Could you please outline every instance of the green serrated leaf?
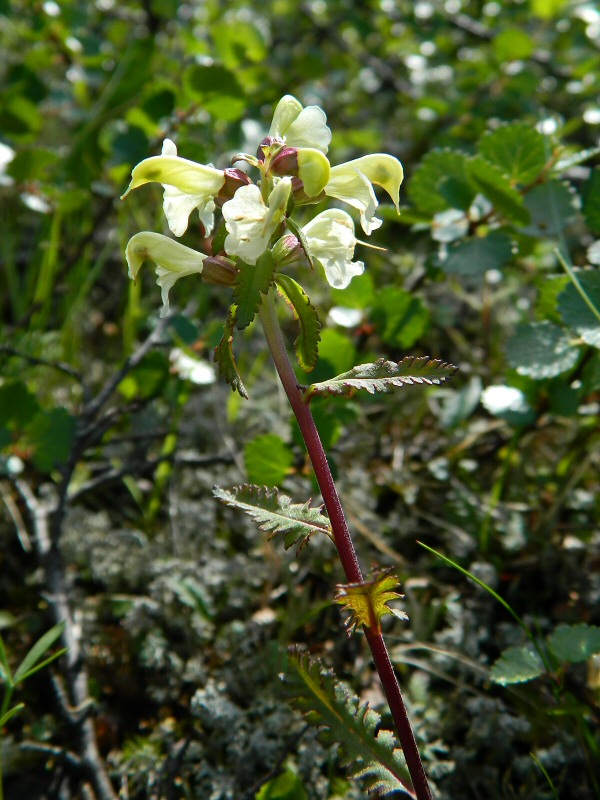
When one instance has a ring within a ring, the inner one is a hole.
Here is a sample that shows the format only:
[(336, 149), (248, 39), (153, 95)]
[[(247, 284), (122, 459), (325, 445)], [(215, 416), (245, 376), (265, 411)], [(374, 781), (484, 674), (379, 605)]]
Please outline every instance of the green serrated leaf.
[(361, 783), (365, 789), (383, 798), (393, 792), (404, 792), (413, 797), (406, 787), (411, 785), (409, 773), (402, 753), (391, 731), (381, 729), (377, 733), (381, 720), (380, 716), (335, 680), (332, 671), (323, 671), (319, 663), (304, 655), (294, 654), (289, 660), (285, 683), (293, 705), (305, 715), (307, 721), (319, 729), (318, 738), (327, 748), (336, 743), (340, 745), (340, 753), (344, 764), (348, 767), (350, 776)]
[(509, 180), (512, 185), (529, 183), (535, 180), (543, 170), (549, 158), (547, 141), (543, 135), (527, 123), (515, 123), (502, 125), (493, 131), (485, 134), (478, 142), (478, 151), (486, 160), (496, 165)]
[(248, 326), (253, 320), (262, 301), (261, 294), (266, 294), (273, 281), (277, 266), (270, 250), (266, 250), (260, 257), (254, 266), (239, 262), (238, 264), (239, 270), (237, 282), (234, 288), (234, 298), (237, 305), (236, 327), (241, 330)]
[(551, 649), (560, 660), (575, 663), (583, 662), (587, 660), (593, 655), (600, 653), (600, 627), (585, 624), (585, 623), (574, 625), (559, 625), (549, 637), (548, 641)]
[(391, 346), (406, 349), (413, 346), (418, 339), (425, 333), (429, 324), (429, 313), (420, 297), (402, 288), (393, 287), (376, 295), (375, 301), (371, 309), (370, 318), (377, 327), (382, 340)]
[(216, 487), (213, 492), (215, 497), (228, 505), (243, 511), (251, 517), (260, 529), (271, 534), (269, 538), (273, 538), (278, 533), (284, 534), (284, 543), (286, 550), (300, 541), (298, 550), (308, 543), (312, 534), (319, 533), (331, 536), (330, 520), (321, 513), (320, 509), (311, 507), (309, 501), (302, 504), (293, 504), (290, 498), (266, 487), (244, 485), (233, 488), (230, 492)]
[(477, 237), (455, 244), (450, 245), (446, 258), (440, 262), (440, 266), (447, 274), (480, 275), (489, 270), (499, 269), (512, 258), (512, 244), (510, 238), (504, 234), (497, 232), (493, 232), (483, 237)]
[(330, 380), (310, 385), (305, 392), (305, 398), (309, 399), (316, 395), (352, 395), (358, 390), (365, 390), (371, 394), (379, 392), (390, 393), (395, 389), (406, 385), (439, 384), (451, 378), (456, 372), (458, 368), (439, 359), (430, 359), (426, 356), (420, 357), (408, 356), (396, 363), (380, 359), (376, 363), (360, 365)]
[(521, 226), (528, 225), (531, 215), (525, 206), (522, 196), (512, 185), (510, 181), (504, 174), (502, 169), (481, 156), (476, 156), (469, 159), (468, 164), (468, 170), (469, 176), (479, 190), (492, 204), (496, 212), (510, 221)]
[(215, 349), (214, 354), (214, 360), (217, 364), (219, 373), (229, 385), (243, 397), (248, 400), (248, 394), (239, 374), (233, 353), (233, 338), (236, 314), (236, 305), (231, 305), (228, 317), (224, 327), (224, 334), (220, 342)]
[(294, 461), (294, 456), (289, 446), (278, 436), (274, 434), (267, 434), (256, 437), (245, 445), (244, 452), (244, 458), (249, 482), (269, 486), (276, 486), (282, 483)]
[(279, 291), (291, 306), (300, 326), (300, 332), (294, 343), (296, 353), (300, 367), (306, 372), (311, 372), (316, 365), (318, 358), (318, 347), (320, 339), (320, 323), (317, 313), (308, 296), (300, 285), (287, 275), (279, 273), (276, 277), (276, 281)]
[(381, 630), (381, 620), (384, 615), (390, 614), (400, 619), (408, 619), (405, 612), (389, 607), (387, 603), (405, 597), (394, 590), (400, 585), (397, 577), (388, 570), (376, 574), (373, 578), (360, 583), (344, 584), (338, 584), (335, 598), (335, 602), (341, 605), (350, 615), (346, 623), (349, 633), (353, 633), (360, 627), (365, 626), (378, 634)]
[(13, 678), (14, 686), (36, 672), (52, 660), (58, 657), (58, 653), (52, 656), (41, 664), (38, 663), (40, 660), (61, 636), (64, 630), (65, 624), (60, 622), (48, 631), (32, 646), (15, 672)]
[(531, 323), (518, 326), (515, 336), (507, 343), (507, 357), (511, 367), (515, 368), (519, 374), (528, 376), (537, 380), (551, 378), (569, 370), (575, 366), (579, 356), (579, 349), (567, 332), (560, 327), (548, 321), (543, 321), (538, 323)]
[(583, 211), (587, 224), (592, 232), (596, 235), (600, 235), (600, 168), (596, 167), (586, 184), (583, 193)]
[(504, 685), (527, 682), (538, 677), (544, 673), (544, 667), (538, 653), (529, 645), (510, 647), (506, 649), (492, 667), (490, 673), (490, 678), (493, 682)]
[(600, 271), (588, 271), (575, 273), (576, 278), (591, 305), (596, 309), (596, 313), (591, 309), (589, 304), (582, 297), (576, 286), (571, 283), (562, 291), (558, 298), (558, 309), (564, 322), (579, 334), (586, 343), (600, 349)]
[(477, 193), (470, 180), (467, 166), (469, 158), (465, 154), (454, 150), (444, 149), (430, 151), (422, 160), (415, 170), (408, 187), (409, 196), (418, 209), (433, 215), (453, 206), (444, 195), (444, 191), (450, 191), (450, 187), (461, 187), (461, 202), (465, 203), (465, 187), (472, 186), (468, 205)]

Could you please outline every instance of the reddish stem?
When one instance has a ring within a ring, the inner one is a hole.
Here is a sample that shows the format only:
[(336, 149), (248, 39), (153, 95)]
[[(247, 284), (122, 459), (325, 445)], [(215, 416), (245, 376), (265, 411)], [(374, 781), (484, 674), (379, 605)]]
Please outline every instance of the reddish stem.
[[(362, 583), (363, 578), (356, 552), (331, 472), (309, 405), (305, 401), (288, 356), (276, 315), (272, 291), (264, 299), (260, 309), (260, 316), (265, 334), (278, 374), (297, 420), (309, 455), (330, 521), (335, 543), (348, 583)], [(397, 678), (381, 633), (364, 627), (364, 631), (386, 696), (411, 778), (417, 800), (432, 800), (432, 796), (403, 699)]]

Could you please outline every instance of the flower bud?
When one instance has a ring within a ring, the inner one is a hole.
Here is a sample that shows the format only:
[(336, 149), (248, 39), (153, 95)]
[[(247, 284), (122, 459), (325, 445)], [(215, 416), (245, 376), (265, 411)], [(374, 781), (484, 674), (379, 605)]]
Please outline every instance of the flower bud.
[(274, 136), (267, 136), (262, 140), (257, 149), (257, 156), (260, 162), (262, 162), (265, 160), (266, 154), (272, 145), (284, 146), (284, 141), (280, 137)]
[(217, 207), (222, 207), (222, 205), (233, 197), (235, 193), (241, 186), (250, 184), (252, 181), (245, 172), (237, 168), (228, 168), (224, 170), (225, 180), (223, 185), (215, 199), (215, 203)]
[(278, 176), (298, 176), (299, 172), (298, 153), (298, 148), (292, 147), (283, 147), (276, 155), (271, 162), (269, 171)]
[(230, 259), (221, 255), (211, 256), (204, 259), (202, 275), (202, 281), (209, 284), (219, 286), (232, 286), (236, 283), (238, 270), (234, 262)]
[(272, 254), (278, 267), (309, 267), (310, 264), (303, 247), (301, 243), (295, 235), (291, 234), (286, 234), (277, 241), (272, 250)]

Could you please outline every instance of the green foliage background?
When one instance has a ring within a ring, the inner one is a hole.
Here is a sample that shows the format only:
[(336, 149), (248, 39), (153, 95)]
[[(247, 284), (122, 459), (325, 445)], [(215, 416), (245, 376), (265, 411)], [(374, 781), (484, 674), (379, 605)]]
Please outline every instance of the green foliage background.
[[(255, 326), (238, 338), (236, 359), (251, 399), (243, 401), (222, 383), (195, 385), (173, 366), (173, 349), (209, 361), (231, 296), (189, 279), (174, 287), (172, 303), (181, 310), (140, 363), (119, 382), (98, 418), (83, 413), (157, 323), (159, 296), (148, 268), (136, 286), (128, 282), (123, 254), (128, 237), (140, 229), (163, 230), (160, 187), (145, 187), (120, 203), (132, 167), (171, 137), (184, 157), (221, 166), (262, 137), (276, 102), (286, 92), (325, 108), (334, 136), (331, 154), (334, 164), (373, 151), (389, 152), (404, 162), (403, 215), (384, 210), (385, 224), (371, 239), (387, 251), (361, 251), (368, 268), (344, 293), (330, 290), (319, 274), (303, 276), (304, 285), (325, 324), (314, 383), (376, 358), (430, 355), (461, 367), (450, 388), (403, 388), (395, 397), (317, 398), (313, 404), (363, 562), (395, 567), (405, 590), (409, 624), (386, 618), (386, 630), (438, 798), (526, 798), (599, 796), (598, 662), (572, 663), (552, 656), (541, 678), (508, 688), (491, 681), (515, 647), (524, 654), (524, 631), (491, 596), (416, 544), (421, 539), (496, 590), (543, 643), (562, 625), (600, 625), (599, 466), (600, 322), (566, 273), (557, 249), (597, 311), (600, 222), (599, 130), (600, 16), (595, 3), (560, 1), (364, 0), (232, 2), (0, 0), (0, 306), (0, 610), (4, 641), (16, 664), (50, 624), (49, 601), (20, 480), (44, 503), (59, 495), (66, 512), (58, 544), (84, 645), (100, 750), (117, 791), (130, 798), (328, 798), (361, 796), (347, 780), (335, 750), (319, 743), (287, 705), (279, 680), (289, 643), (305, 643), (359, 695), (386, 713), (360, 636), (346, 641), (332, 587), (341, 578), (329, 541), (314, 536), (298, 557), (213, 500), (210, 487), (252, 481), (278, 484), (298, 503), (317, 492)], [(40, 672), (23, 693), (28, 709), (7, 726), (4, 739), (6, 797), (80, 797), (84, 781), (61, 755), (73, 749), (72, 731), (53, 701), (49, 675)], [(327, 313), (341, 307), (359, 312), (348, 328)], [(194, 245), (193, 225), (183, 241)]]

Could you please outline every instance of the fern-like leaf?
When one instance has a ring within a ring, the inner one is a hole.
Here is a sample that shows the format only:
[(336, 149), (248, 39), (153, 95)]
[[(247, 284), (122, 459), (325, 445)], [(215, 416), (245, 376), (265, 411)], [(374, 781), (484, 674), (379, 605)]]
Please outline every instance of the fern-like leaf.
[(317, 313), (309, 298), (300, 285), (287, 275), (280, 273), (276, 276), (276, 281), (279, 291), (292, 308), (300, 326), (300, 332), (294, 343), (296, 353), (300, 367), (306, 372), (312, 371), (316, 365), (318, 357), (318, 346), (320, 339), (320, 324)]
[(457, 367), (437, 359), (430, 359), (426, 356), (420, 357), (408, 356), (396, 363), (380, 359), (374, 363), (360, 365), (327, 381), (310, 385), (305, 391), (305, 399), (310, 399), (314, 396), (330, 394), (352, 396), (357, 390), (365, 390), (372, 394), (379, 392), (389, 393), (398, 387), (417, 384), (439, 384), (451, 378), (457, 372)]
[(348, 767), (350, 777), (361, 782), (366, 789), (380, 798), (401, 790), (407, 798), (415, 798), (407, 787), (411, 786), (410, 776), (402, 753), (392, 732), (385, 730), (377, 731), (381, 717), (334, 679), (333, 673), (329, 670), (322, 670), (318, 661), (312, 660), (305, 654), (292, 653), (284, 682), (293, 706), (302, 712), (310, 723), (319, 729), (318, 739), (327, 747), (338, 743), (344, 765)]
[(218, 371), (221, 377), (231, 386), (233, 391), (237, 391), (242, 397), (248, 399), (248, 394), (239, 374), (233, 353), (233, 336), (236, 317), (237, 306), (233, 304), (230, 308), (228, 317), (224, 327), (224, 334), (219, 344), (215, 349), (213, 357), (218, 366)]
[(287, 550), (299, 541), (298, 552), (309, 542), (311, 536), (316, 533), (323, 533), (331, 538), (331, 530), (329, 519), (321, 513), (320, 508), (310, 507), (310, 500), (302, 504), (294, 504), (288, 496), (279, 494), (277, 490), (247, 484), (236, 487), (229, 491), (217, 487), (213, 491), (215, 497), (230, 506), (240, 509), (250, 516), (260, 529), (270, 533), (269, 540), (280, 533), (284, 535), (284, 545)]
[(359, 583), (343, 584), (338, 584), (335, 602), (343, 606), (346, 611), (351, 612), (346, 624), (350, 635), (360, 626), (365, 626), (377, 634), (381, 631), (381, 619), (385, 614), (390, 614), (400, 619), (408, 619), (406, 612), (389, 607), (388, 603), (394, 600), (403, 598), (405, 596), (394, 590), (400, 585), (397, 577), (388, 570), (378, 572), (371, 580)]
[(262, 301), (261, 295), (267, 293), (274, 277), (277, 266), (270, 250), (266, 250), (260, 257), (254, 267), (243, 262), (238, 262), (239, 271), (237, 282), (234, 288), (234, 299), (238, 307), (236, 317), (236, 327), (241, 330), (248, 326), (253, 320)]

